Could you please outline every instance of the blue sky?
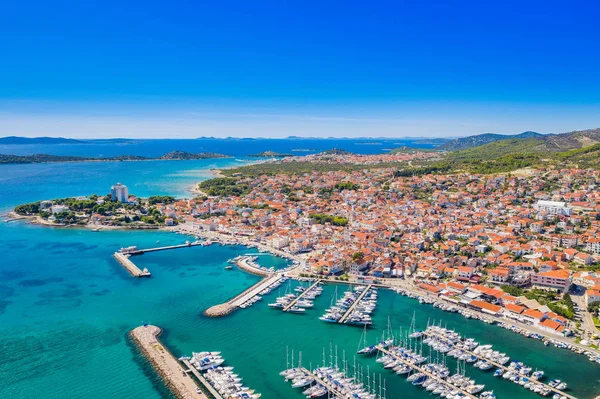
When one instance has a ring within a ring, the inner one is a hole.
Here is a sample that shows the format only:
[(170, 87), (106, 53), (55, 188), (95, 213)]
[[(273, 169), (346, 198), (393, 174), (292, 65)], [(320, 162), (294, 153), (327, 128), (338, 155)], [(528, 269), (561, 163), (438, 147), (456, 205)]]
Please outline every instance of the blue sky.
[(559, 132), (600, 126), (600, 32), (596, 26), (600, 8), (597, 2), (520, 1), (338, 2), (239, 1), (139, 2), (24, 1), (5, 1), (0, 18), (0, 135), (99, 137), (286, 136), (455, 136), (487, 132), (514, 133), (526, 130)]

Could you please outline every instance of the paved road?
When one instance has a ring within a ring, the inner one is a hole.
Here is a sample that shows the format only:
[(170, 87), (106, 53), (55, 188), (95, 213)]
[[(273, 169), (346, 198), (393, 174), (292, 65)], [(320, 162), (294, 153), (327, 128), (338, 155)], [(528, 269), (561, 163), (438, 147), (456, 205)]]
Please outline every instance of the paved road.
[(593, 321), (592, 315), (587, 311), (587, 305), (585, 300), (584, 295), (578, 295), (572, 294), (571, 296), (574, 301), (579, 307), (581, 309), (582, 319), (582, 323), (581, 327), (585, 330), (585, 334), (588, 339), (593, 335), (600, 333), (596, 327)]

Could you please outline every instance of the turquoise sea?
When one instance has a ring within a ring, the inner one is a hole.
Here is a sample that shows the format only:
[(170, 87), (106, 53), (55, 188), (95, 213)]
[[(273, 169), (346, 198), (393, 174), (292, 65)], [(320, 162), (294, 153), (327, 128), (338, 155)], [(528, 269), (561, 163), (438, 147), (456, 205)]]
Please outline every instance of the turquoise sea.
[[(208, 307), (230, 298), (259, 279), (239, 270), (224, 271), (227, 259), (250, 251), (244, 247), (228, 246), (197, 247), (142, 255), (135, 258), (136, 263), (151, 270), (154, 277), (142, 280), (133, 279), (112, 258), (112, 253), (122, 246), (133, 245), (144, 247), (183, 242), (185, 237), (165, 232), (107, 231), (95, 232), (79, 229), (58, 229), (33, 226), (25, 222), (0, 223), (0, 398), (86, 398), (171, 397), (127, 338), (127, 332), (145, 321), (164, 327), (163, 341), (177, 355), (205, 350), (219, 351), (244, 379), (244, 383), (262, 393), (264, 398), (303, 398), (277, 374), (285, 365), (286, 347), (303, 352), (303, 365), (321, 363), (323, 347), (337, 346), (340, 363), (344, 352), (352, 363), (362, 332), (360, 328), (323, 323), (318, 318), (329, 303), (336, 286), (327, 286), (315, 306), (304, 315), (284, 314), (266, 306), (278, 294), (274, 292), (252, 307), (223, 318), (207, 318), (201, 313)], [(7, 210), (19, 203), (41, 199), (106, 192), (117, 180), (128, 185), (132, 193), (142, 196), (153, 194), (175, 194), (183, 197), (194, 182), (211, 177), (209, 169), (233, 164), (238, 161), (231, 159), (218, 161), (140, 162), (0, 166), (0, 210)], [(484, 343), (492, 343), (496, 348), (533, 367), (545, 370), (547, 377), (564, 379), (572, 389), (570, 393), (582, 399), (600, 394), (600, 366), (589, 362), (585, 357), (543, 345), (502, 329), (441, 311), (385, 290), (380, 290), (380, 297), (374, 318), (375, 327), (368, 331), (368, 340), (374, 342), (386, 328), (388, 315), (394, 330), (408, 327), (414, 312), (419, 326), (424, 327), (428, 320), (436, 320)], [(387, 398), (426, 398), (429, 394), (379, 366), (373, 359), (357, 358), (358, 363), (386, 380)], [(494, 379), (491, 372), (482, 372), (468, 365), (466, 373), (496, 392), (499, 398), (535, 398), (539, 396), (507, 381)], [(266, 266), (282, 267), (286, 261), (265, 255), (259, 261)]]

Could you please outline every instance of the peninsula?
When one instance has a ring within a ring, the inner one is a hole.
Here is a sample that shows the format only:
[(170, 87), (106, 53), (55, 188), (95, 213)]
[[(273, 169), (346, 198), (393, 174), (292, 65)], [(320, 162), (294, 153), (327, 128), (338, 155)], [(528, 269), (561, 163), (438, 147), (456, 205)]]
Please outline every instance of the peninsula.
[(66, 156), (45, 154), (23, 155), (12, 155), (0, 154), (0, 164), (22, 164), (39, 163), (62, 162), (104, 162), (127, 161), (165, 160), (193, 160), (219, 158), (230, 158), (230, 156), (222, 154), (209, 152), (195, 153), (191, 153), (183, 151), (172, 151), (158, 157), (148, 157), (133, 155), (127, 155), (111, 157), (92, 157)]

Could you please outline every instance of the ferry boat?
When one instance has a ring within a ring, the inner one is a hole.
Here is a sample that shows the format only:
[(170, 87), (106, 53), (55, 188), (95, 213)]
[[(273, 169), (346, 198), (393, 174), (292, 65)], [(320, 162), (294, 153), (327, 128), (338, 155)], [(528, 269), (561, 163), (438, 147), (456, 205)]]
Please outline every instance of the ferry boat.
[(124, 247), (119, 250), (120, 253), (125, 254), (130, 254), (138, 251), (137, 246), (130, 246), (128, 247)]

